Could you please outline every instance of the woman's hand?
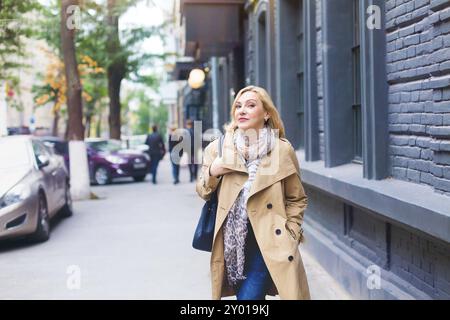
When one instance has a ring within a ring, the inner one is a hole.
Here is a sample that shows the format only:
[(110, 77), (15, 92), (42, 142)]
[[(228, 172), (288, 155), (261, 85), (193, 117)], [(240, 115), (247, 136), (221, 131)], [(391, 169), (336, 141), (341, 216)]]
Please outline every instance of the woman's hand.
[(223, 167), (223, 160), (221, 157), (217, 157), (212, 163), (210, 167), (210, 173), (209, 171), (210, 176), (212, 176), (216, 177), (224, 175), (233, 171), (233, 170), (226, 168)]

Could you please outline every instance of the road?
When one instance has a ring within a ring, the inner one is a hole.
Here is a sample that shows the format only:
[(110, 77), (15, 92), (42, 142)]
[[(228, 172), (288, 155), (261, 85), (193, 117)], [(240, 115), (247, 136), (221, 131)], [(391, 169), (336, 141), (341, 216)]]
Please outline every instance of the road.
[[(100, 199), (74, 202), (74, 217), (53, 221), (50, 241), (40, 244), (33, 244), (17, 240), (0, 243), (0, 299), (191, 299), (210, 299), (209, 254), (192, 249), (191, 244), (192, 236), (203, 202), (196, 194), (194, 183), (190, 183), (187, 168), (181, 168), (181, 183), (173, 186), (170, 174), (170, 163), (166, 159), (160, 164), (158, 185), (151, 184), (148, 176), (145, 182), (135, 183), (125, 178), (109, 186), (94, 186), (91, 190)], [(313, 299), (349, 299), (347, 295), (309, 254), (301, 250), (307, 272)]]

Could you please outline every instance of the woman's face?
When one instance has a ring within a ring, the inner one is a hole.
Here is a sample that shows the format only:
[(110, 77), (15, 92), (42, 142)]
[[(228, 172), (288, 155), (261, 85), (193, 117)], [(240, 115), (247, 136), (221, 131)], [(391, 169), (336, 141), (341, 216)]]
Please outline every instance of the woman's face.
[(235, 105), (234, 119), (237, 124), (239, 129), (244, 130), (253, 129), (258, 130), (264, 127), (265, 116), (267, 119), (270, 115), (265, 111), (261, 100), (260, 100), (255, 92), (247, 91), (240, 96)]

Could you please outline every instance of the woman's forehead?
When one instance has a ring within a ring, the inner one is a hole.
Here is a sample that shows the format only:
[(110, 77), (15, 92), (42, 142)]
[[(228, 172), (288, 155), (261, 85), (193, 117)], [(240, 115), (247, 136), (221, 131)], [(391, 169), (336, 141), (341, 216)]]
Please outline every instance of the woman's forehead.
[(244, 103), (248, 101), (252, 100), (256, 102), (260, 101), (259, 100), (258, 96), (255, 92), (249, 91), (245, 92), (244, 92), (238, 100), (237, 102)]

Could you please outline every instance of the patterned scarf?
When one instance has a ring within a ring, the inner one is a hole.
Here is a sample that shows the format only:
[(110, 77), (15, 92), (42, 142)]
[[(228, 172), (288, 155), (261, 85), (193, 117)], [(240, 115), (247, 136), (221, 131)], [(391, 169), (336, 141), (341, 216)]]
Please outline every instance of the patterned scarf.
[(273, 149), (276, 138), (273, 131), (268, 126), (260, 130), (258, 139), (255, 143), (249, 144), (249, 137), (244, 134), (241, 130), (236, 129), (233, 139), (235, 145), (241, 158), (246, 165), (249, 175), (249, 177), (228, 213), (226, 221), (224, 225), (224, 257), (228, 281), (231, 286), (236, 286), (238, 282), (245, 279), (244, 271), (245, 257), (245, 244), (248, 231), (247, 228), (248, 217), (247, 212), (247, 204), (249, 192), (256, 175), (257, 170), (262, 158)]

